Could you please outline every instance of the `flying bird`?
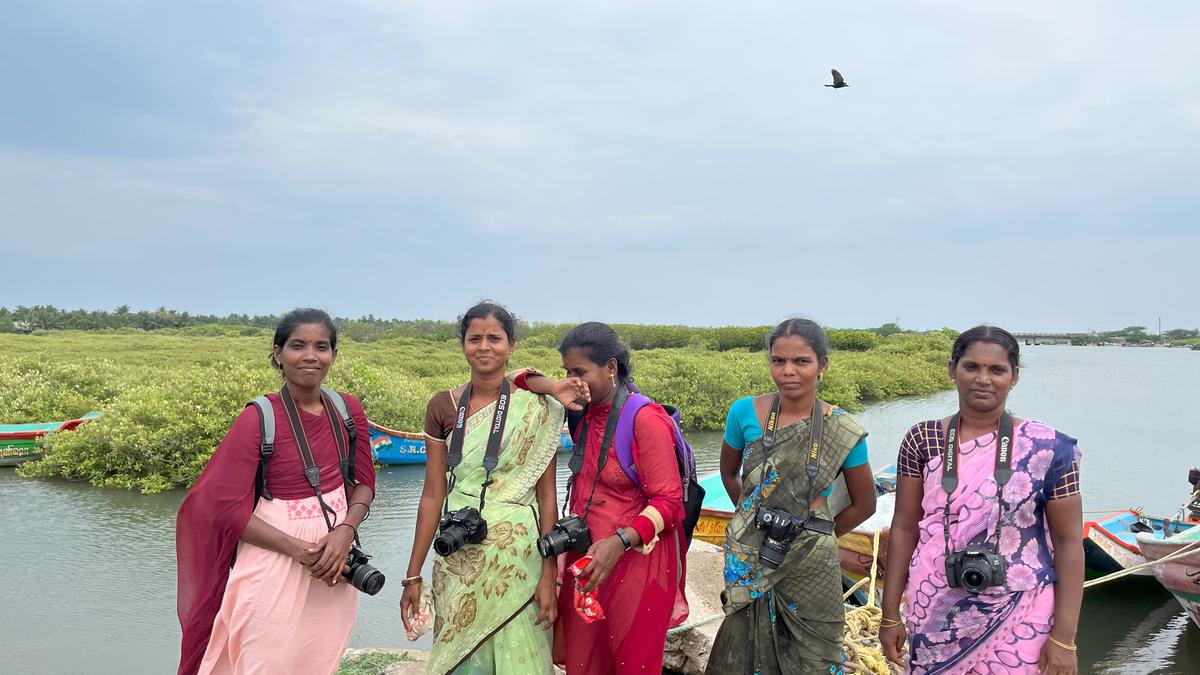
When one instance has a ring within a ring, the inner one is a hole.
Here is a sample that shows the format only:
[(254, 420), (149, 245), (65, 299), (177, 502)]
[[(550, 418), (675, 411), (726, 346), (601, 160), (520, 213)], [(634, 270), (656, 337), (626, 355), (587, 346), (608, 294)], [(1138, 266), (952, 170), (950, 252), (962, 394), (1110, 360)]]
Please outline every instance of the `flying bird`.
[(845, 81), (842, 75), (836, 69), (832, 69), (831, 71), (833, 79), (833, 84), (826, 84), (823, 86), (837, 89), (850, 86)]

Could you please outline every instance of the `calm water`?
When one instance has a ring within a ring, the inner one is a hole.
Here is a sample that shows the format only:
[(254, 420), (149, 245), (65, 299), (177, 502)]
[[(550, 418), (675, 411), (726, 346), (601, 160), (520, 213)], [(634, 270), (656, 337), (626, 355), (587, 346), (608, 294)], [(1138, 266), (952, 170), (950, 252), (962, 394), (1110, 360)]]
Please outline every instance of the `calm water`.
[[(0, 571), (0, 630), (5, 652), (0, 658), (0, 673), (173, 673), (178, 649), (178, 626), (174, 611), (173, 516), (183, 493), (145, 496), (75, 484), (17, 479), (10, 470), (0, 470), (0, 528), (3, 556)], [(1016, 415), (1039, 418), (1080, 439), (1083, 452), (1085, 511), (1109, 511), (1136, 505), (1156, 514), (1173, 514), (1187, 497), (1187, 468), (1200, 462), (1192, 430), (1199, 398), (1200, 354), (1186, 350), (1054, 347), (1026, 347), (1023, 375), (1010, 404)], [(1114, 674), (1200, 672), (1200, 630), (1188, 623), (1177, 603), (1153, 582), (1135, 581), (1087, 592), (1079, 638), (1082, 672)], [(381, 469), (373, 517), (361, 528), (366, 547), (391, 580), (379, 597), (363, 597), (352, 646), (407, 646), (397, 610), (423, 468)], [(916, 421), (951, 412), (955, 395), (949, 393), (873, 406), (858, 417), (869, 430), (873, 465), (891, 463), (902, 434)], [(701, 455), (702, 469), (716, 468), (719, 434), (689, 434)]]

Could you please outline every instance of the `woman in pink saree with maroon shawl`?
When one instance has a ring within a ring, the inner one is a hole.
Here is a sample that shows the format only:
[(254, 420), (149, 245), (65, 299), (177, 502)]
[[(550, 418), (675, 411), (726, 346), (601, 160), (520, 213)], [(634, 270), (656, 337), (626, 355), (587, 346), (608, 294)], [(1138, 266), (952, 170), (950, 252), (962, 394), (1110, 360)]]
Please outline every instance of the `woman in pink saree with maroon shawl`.
[[(342, 395), (358, 432), (351, 451), (355, 456), (353, 480), (344, 481), (339, 462), (338, 433), (343, 446), (348, 439), (347, 428), (319, 388), (336, 352), (336, 331), (327, 314), (318, 310), (296, 310), (284, 317), (276, 334), (273, 361), (284, 372), (285, 390), (267, 395), (274, 409), (276, 440), (264, 481), (269, 497), (255, 500), (261, 438), (259, 415), (252, 406), (241, 412), (184, 500), (177, 515), (178, 614), (183, 633), (178, 675), (241, 673), (333, 673), (337, 668), (355, 620), (359, 592), (340, 577), (347, 550), (373, 499), (375, 481), (365, 415), (357, 398)], [(319, 472), (321, 499), (332, 511), (333, 532), (329, 530), (313, 487), (307, 482), (281, 396), (291, 396)]]

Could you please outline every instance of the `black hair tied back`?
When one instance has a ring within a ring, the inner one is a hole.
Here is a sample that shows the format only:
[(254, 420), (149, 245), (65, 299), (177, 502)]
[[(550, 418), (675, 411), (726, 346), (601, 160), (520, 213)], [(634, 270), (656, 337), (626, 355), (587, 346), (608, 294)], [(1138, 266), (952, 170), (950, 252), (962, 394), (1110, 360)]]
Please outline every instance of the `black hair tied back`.
[(961, 333), (957, 338), (952, 348), (950, 361), (952, 368), (957, 367), (959, 361), (969, 347), (978, 342), (997, 344), (1006, 350), (1008, 355), (1008, 361), (1014, 370), (1019, 367), (1019, 344), (1016, 338), (1008, 331), (1002, 328), (988, 325), (979, 325)]
[(824, 361), (828, 358), (829, 348), (829, 342), (825, 330), (818, 324), (810, 319), (800, 318), (791, 318), (780, 323), (766, 338), (766, 344), (768, 357), (775, 341), (780, 338), (793, 336), (802, 338), (815, 352), (819, 361)]
[(458, 336), (460, 344), (464, 344), (467, 332), (471, 321), (478, 319), (495, 318), (502, 326), (510, 342), (515, 342), (515, 332), (517, 320), (509, 310), (503, 306), (490, 300), (483, 300), (466, 311), (458, 320)]
[(606, 324), (598, 322), (587, 322), (571, 328), (562, 339), (558, 348), (561, 355), (572, 349), (580, 349), (590, 361), (601, 366), (606, 365), (610, 359), (616, 359), (618, 375), (622, 380), (628, 381), (632, 371), (629, 348), (621, 341), (615, 330)]

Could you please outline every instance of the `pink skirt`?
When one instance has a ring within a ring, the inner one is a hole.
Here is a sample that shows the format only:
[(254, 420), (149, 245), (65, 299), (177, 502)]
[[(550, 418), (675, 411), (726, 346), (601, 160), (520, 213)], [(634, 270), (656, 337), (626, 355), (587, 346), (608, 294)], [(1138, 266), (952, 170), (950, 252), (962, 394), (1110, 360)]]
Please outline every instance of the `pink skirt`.
[[(312, 578), (308, 570), (288, 556), (240, 542), (206, 652), (199, 669), (200, 675), (289, 675), (295, 673), (336, 673), (356, 618), (358, 591), (343, 581), (332, 587)], [(316, 496), (298, 500), (260, 500), (254, 514), (281, 531), (305, 541), (316, 542), (328, 532)], [(339, 521), (346, 514), (346, 500), (343, 487), (323, 494), (326, 504), (337, 512)]]

